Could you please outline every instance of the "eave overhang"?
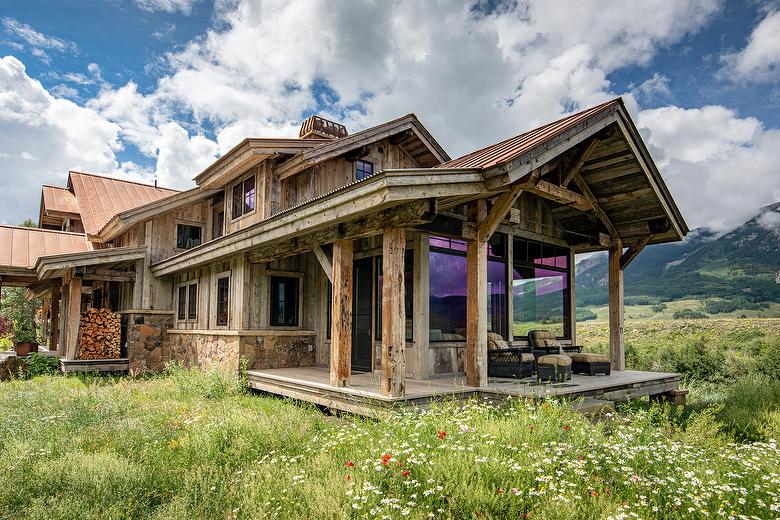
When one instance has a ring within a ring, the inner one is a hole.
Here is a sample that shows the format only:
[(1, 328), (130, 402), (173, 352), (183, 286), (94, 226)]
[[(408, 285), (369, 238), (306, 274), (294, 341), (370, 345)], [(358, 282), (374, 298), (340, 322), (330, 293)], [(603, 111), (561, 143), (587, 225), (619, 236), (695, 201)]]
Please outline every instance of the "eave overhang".
[(102, 265), (145, 259), (147, 252), (146, 245), (137, 247), (129, 247), (111, 248), (84, 252), (44, 256), (39, 257), (35, 266), (35, 270), (40, 280), (62, 277), (65, 271), (75, 267)]

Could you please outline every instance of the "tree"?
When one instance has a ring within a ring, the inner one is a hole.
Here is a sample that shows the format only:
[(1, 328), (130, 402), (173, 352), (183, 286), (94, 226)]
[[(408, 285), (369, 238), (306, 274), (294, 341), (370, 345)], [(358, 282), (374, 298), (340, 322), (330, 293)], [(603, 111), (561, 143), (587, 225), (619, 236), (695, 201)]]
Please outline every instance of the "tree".
[(38, 227), (37, 223), (31, 219), (25, 219), (20, 225), (20, 227), (34, 228)]
[(36, 298), (29, 300), (25, 299), (25, 289), (17, 287), (3, 288), (2, 303), (2, 316), (10, 320), (13, 327), (14, 342), (34, 342), (38, 341), (38, 326), (36, 318), (37, 312), (40, 305), (40, 299)]

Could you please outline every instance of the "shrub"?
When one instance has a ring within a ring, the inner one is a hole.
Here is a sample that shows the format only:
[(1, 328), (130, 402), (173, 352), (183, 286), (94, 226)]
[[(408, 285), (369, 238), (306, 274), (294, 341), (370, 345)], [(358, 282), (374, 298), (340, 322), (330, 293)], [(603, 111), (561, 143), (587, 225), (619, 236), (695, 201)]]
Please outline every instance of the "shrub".
[(666, 308), (667, 310), (667, 305), (664, 303), (659, 303), (659, 304), (651, 306), (651, 309), (654, 313), (658, 313), (663, 312)]
[(686, 308), (678, 311), (674, 311), (673, 318), (676, 319), (705, 319), (708, 317), (705, 313), (698, 311), (691, 310)]
[(34, 377), (39, 375), (56, 374), (59, 367), (57, 358), (46, 356), (34, 351), (25, 358), (29, 377)]
[(576, 307), (576, 320), (579, 322), (584, 321), (593, 320), (597, 319), (597, 315), (593, 311), (588, 308), (580, 307)]

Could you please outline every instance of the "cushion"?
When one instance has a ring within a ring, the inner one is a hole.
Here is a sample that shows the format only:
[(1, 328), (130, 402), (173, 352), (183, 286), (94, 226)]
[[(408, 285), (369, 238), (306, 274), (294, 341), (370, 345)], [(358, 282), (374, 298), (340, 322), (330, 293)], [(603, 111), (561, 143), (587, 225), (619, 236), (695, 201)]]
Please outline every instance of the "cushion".
[(572, 359), (568, 355), (554, 354), (541, 356), (537, 359), (537, 365), (553, 366), (566, 367), (571, 366)]
[(534, 355), (531, 353), (521, 353), (521, 363), (530, 363), (534, 362)]
[(487, 335), (488, 340), (495, 340), (493, 341), (503, 340), (504, 338), (499, 334), (492, 332), (488, 332)]
[(502, 339), (496, 340), (488, 340), (488, 350), (503, 350), (509, 348), (508, 343)]
[(549, 339), (556, 340), (555, 335), (551, 331), (543, 330), (534, 330), (529, 333), (535, 337), (533, 338), (537, 341), (545, 339)]
[(561, 345), (559, 341), (555, 339), (544, 338), (542, 339), (537, 339), (536, 343), (538, 348), (542, 349), (555, 350), (561, 350)]
[(584, 363), (609, 363), (610, 359), (608, 355), (596, 353), (588, 353), (586, 352), (582, 353), (572, 352), (567, 355), (574, 361)]

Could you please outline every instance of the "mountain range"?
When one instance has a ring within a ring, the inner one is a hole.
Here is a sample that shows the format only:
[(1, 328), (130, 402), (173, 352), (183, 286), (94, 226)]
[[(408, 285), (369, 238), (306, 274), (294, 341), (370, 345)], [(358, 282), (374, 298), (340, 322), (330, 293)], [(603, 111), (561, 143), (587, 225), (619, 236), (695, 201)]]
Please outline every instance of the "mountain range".
[[(710, 299), (710, 305), (719, 305), (726, 309), (712, 312), (728, 312), (737, 308), (754, 308), (767, 302), (780, 302), (780, 202), (761, 208), (758, 214), (737, 228), (725, 234), (718, 234), (707, 228), (693, 229), (682, 242), (647, 246), (626, 269), (624, 275), (626, 301), (641, 304), (641, 300), (654, 301), (666, 301), (687, 298)], [(578, 306), (601, 305), (607, 303), (607, 253), (598, 253), (576, 263), (576, 291)]]

